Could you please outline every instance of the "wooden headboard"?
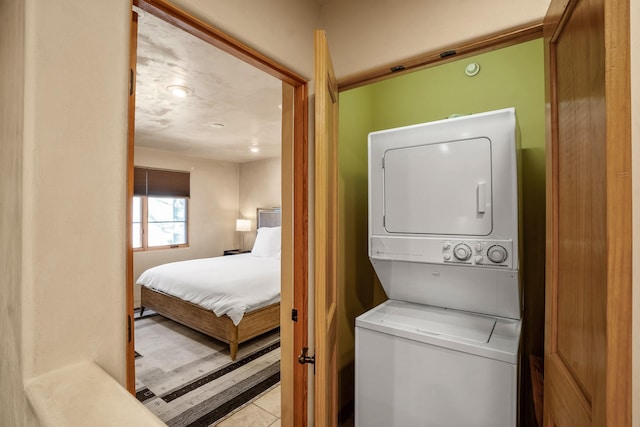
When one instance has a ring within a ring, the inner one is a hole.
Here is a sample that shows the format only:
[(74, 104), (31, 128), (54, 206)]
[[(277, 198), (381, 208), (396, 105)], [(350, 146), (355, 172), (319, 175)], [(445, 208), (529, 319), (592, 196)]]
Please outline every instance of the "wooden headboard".
[(281, 226), (281, 208), (257, 208), (257, 228), (264, 227), (274, 227)]

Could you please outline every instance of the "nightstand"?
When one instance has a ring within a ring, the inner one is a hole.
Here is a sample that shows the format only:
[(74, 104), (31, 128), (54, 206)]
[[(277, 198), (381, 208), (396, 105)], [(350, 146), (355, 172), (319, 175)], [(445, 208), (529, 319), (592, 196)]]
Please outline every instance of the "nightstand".
[(236, 255), (240, 254), (249, 253), (251, 252), (251, 250), (237, 249), (231, 249), (229, 250), (224, 250), (223, 254), (224, 256), (231, 255)]

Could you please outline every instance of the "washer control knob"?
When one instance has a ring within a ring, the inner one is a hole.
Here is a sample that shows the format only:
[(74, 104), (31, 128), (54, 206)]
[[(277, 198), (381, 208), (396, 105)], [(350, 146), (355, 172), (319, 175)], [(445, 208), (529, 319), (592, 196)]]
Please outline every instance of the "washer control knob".
[(494, 263), (502, 263), (506, 260), (508, 255), (507, 250), (503, 247), (499, 245), (494, 245), (489, 248), (487, 252), (488, 258)]
[(484, 247), (481, 243), (477, 243), (479, 244), (476, 244), (475, 248), (476, 252), (483, 252), (481, 251), (485, 248)]
[(443, 243), (443, 248), (444, 250), (448, 250), (451, 249), (451, 244), (450, 242), (447, 242)]
[(483, 257), (479, 255), (475, 257), (475, 263), (478, 264), (482, 264), (484, 259), (483, 258)]
[(449, 253), (445, 253), (444, 256), (444, 260), (449, 261), (451, 258), (451, 254)]
[(455, 246), (453, 251), (455, 258), (461, 261), (465, 261), (469, 259), (471, 255), (471, 250), (468, 245), (464, 244), (465, 243), (460, 243)]

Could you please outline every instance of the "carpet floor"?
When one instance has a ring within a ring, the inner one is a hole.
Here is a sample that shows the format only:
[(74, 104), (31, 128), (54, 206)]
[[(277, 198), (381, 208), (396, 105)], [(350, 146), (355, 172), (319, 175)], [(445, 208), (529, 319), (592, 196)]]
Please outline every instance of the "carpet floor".
[(135, 319), (136, 377), (136, 395), (143, 404), (171, 427), (185, 427), (213, 426), (233, 412), (277, 385), (280, 379), (280, 349), (279, 330), (275, 330), (240, 345), (236, 362), (230, 359), (228, 345), (156, 314), (145, 312), (145, 317)]

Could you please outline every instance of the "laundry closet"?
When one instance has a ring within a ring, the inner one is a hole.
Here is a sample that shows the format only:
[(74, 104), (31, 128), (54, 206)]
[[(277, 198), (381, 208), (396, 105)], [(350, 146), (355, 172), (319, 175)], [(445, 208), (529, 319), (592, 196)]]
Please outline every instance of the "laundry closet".
[(517, 425), (522, 300), (521, 296), (520, 257), (519, 172), (520, 134), (514, 107), (370, 133), (368, 138), (369, 166), (368, 205), (369, 219), (368, 248), (369, 258), (390, 300), (356, 318), (355, 377), (355, 427), (416, 426), (452, 426), (509, 427)]
[[(522, 212), (523, 224), (521, 232), (523, 246), (521, 257), (522, 293), (525, 309), (522, 313), (521, 375), (520, 410), (524, 425), (532, 425), (533, 409), (528, 362), (528, 354), (542, 354), (544, 306), (544, 84), (542, 39), (516, 45), (340, 93), (339, 173), (340, 177), (340, 238), (339, 245), (340, 279), (340, 307), (342, 323), (339, 327), (339, 344), (341, 359), (339, 363), (339, 407), (348, 409), (355, 393), (355, 318), (386, 300), (388, 295), (379, 283), (368, 258), (367, 137), (370, 132), (440, 120), (453, 115), (463, 115), (515, 107), (521, 134)], [(399, 211), (388, 218), (391, 227), (412, 220)], [(479, 71), (473, 77), (464, 73), (470, 64), (477, 64)], [(486, 184), (473, 190), (479, 193), (487, 192)], [(482, 257), (488, 261), (487, 247)], [(487, 227), (480, 223), (477, 227)]]

